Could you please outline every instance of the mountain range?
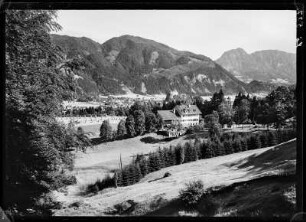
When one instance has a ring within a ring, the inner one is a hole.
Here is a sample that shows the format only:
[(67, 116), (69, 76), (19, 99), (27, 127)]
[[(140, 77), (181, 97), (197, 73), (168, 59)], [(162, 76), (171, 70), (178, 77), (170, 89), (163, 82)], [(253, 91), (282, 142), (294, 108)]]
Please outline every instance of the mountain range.
[[(179, 51), (161, 43), (139, 37), (128, 35), (113, 38), (101, 44), (85, 37), (80, 38), (53, 34), (51, 37), (53, 42), (59, 47), (67, 60), (78, 58), (84, 62), (82, 69), (74, 70), (69, 70), (74, 76), (79, 87), (78, 93), (92, 96), (133, 93), (142, 94), (164, 94), (170, 91), (181, 93), (203, 95), (210, 95), (222, 88), (225, 94), (234, 94), (240, 91), (246, 93), (252, 93), (260, 91), (266, 91), (275, 85), (267, 84), (261, 81), (257, 81), (248, 84), (240, 80), (219, 64), (223, 60), (214, 61), (206, 56), (186, 51)], [(61, 71), (66, 72), (64, 66)]]
[(257, 80), (266, 82), (278, 85), (288, 85), (296, 83), (296, 54), (275, 50), (267, 50), (259, 51), (249, 54), (245, 50), (241, 48), (237, 48), (224, 52), (222, 56), (218, 59), (216, 61), (219, 65), (223, 66), (226, 70), (234, 74), (234, 76), (243, 81), (247, 83), (253, 80)]

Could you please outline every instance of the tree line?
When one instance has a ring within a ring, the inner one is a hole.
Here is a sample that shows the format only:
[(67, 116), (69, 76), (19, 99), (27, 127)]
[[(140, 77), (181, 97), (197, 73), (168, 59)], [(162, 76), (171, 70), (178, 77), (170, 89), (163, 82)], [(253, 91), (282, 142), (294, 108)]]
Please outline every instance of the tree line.
[(190, 141), (185, 143), (184, 145), (180, 144), (166, 148), (160, 148), (154, 152), (150, 152), (147, 156), (142, 154), (137, 154), (132, 163), (116, 171), (113, 177), (108, 176), (103, 183), (108, 185), (103, 186), (98, 182), (89, 186), (89, 191), (94, 192), (108, 187), (125, 186), (134, 184), (138, 182), (146, 175), (152, 172), (157, 171), (163, 168), (195, 161), (201, 159), (205, 159), (239, 152), (261, 148), (275, 145), (292, 139), (296, 137), (296, 131), (293, 129), (288, 129), (284, 130), (269, 130), (252, 133), (224, 133), (219, 137), (212, 137), (206, 141), (202, 141), (197, 137), (194, 142)]
[(232, 105), (228, 102), (223, 93), (222, 89), (218, 92), (214, 93), (210, 101), (205, 101), (199, 96), (194, 98), (194, 102), (200, 109), (204, 118), (208, 115), (214, 114), (215, 118), (217, 113), (219, 118), (219, 122), (222, 127), (226, 124), (230, 126), (234, 123), (239, 124), (251, 123), (254, 124), (262, 124), (267, 126), (273, 126), (277, 128), (284, 126), (286, 124), (286, 120), (293, 117), (294, 121), (296, 114), (296, 91), (295, 86), (279, 86), (265, 97), (263, 98), (251, 97), (240, 92), (238, 94), (235, 98)]
[(121, 139), (134, 137), (140, 135), (142, 135), (147, 132), (154, 132), (160, 129), (162, 124), (161, 118), (157, 114), (153, 112), (155, 107), (148, 103), (144, 103), (136, 102), (129, 108), (129, 114), (125, 120), (121, 120), (117, 126), (117, 130), (113, 130), (108, 120), (104, 120), (100, 128), (100, 138), (105, 141), (109, 141), (117, 139)]

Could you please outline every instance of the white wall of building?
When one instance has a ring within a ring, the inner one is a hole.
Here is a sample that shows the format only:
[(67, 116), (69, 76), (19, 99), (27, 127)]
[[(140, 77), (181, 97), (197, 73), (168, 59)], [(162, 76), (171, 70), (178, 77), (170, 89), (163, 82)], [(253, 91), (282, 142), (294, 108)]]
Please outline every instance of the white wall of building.
[(182, 115), (180, 118), (180, 122), (184, 128), (185, 127), (186, 127), (194, 125), (199, 125), (200, 115)]

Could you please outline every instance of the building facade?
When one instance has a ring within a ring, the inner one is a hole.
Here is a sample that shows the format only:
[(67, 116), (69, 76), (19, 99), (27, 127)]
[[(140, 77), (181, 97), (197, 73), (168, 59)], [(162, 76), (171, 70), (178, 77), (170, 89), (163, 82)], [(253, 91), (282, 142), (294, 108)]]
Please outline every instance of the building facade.
[(170, 125), (174, 125), (181, 124), (183, 128), (184, 127), (194, 126), (195, 125), (199, 125), (201, 117), (201, 112), (196, 105), (176, 105), (173, 110), (160, 110), (159, 109), (158, 114), (161, 118), (163, 123), (163, 127), (165, 127)]

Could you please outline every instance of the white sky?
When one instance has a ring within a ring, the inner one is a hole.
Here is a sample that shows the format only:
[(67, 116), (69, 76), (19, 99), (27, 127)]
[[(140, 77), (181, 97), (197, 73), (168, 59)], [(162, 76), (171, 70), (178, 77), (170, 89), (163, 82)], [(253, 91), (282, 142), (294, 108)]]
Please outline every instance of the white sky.
[(240, 47), (248, 53), (261, 50), (274, 49), (295, 53), (296, 51), (296, 12), (293, 10), (263, 10), (259, 11), (251, 10), (59, 10), (58, 15), (57, 22), (64, 28), (56, 34), (68, 35), (78, 37), (88, 37), (100, 43), (104, 42), (111, 38), (127, 34), (137, 36), (154, 40), (179, 50), (184, 50), (205, 55), (215, 60), (221, 56), (224, 51)]

